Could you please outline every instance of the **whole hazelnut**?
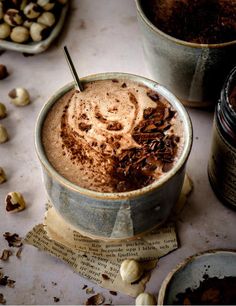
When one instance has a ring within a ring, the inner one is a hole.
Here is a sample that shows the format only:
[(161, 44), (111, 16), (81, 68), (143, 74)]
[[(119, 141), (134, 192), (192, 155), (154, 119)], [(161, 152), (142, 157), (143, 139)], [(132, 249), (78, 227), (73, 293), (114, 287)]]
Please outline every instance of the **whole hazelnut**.
[(32, 2), (28, 4), (24, 9), (24, 14), (27, 18), (31, 19), (35, 19), (36, 18), (41, 14), (41, 10), (39, 6), (35, 3)]
[(9, 24), (5, 23), (1, 23), (3, 24), (0, 24), (0, 39), (5, 39), (9, 36), (11, 32), (11, 28)]
[(3, 143), (7, 141), (8, 139), (8, 134), (6, 129), (1, 123), (0, 125), (0, 143)]
[(18, 27), (14, 27), (11, 33), (10, 37), (12, 41), (18, 43), (22, 43), (26, 42), (29, 38), (29, 31), (26, 27), (20, 26), (16, 26)]
[(24, 106), (29, 104), (30, 102), (30, 98), (29, 94), (27, 90), (23, 88), (16, 88), (12, 90), (8, 94), (11, 99), (11, 101), (14, 105), (19, 106)]
[(24, 210), (26, 206), (25, 201), (21, 193), (17, 192), (11, 192), (7, 194), (5, 202), (6, 202), (6, 210), (7, 212), (11, 212), (13, 213), (18, 212)]
[(6, 176), (5, 172), (4, 172), (3, 168), (0, 167), (0, 184), (4, 183), (7, 179)]
[(44, 10), (48, 11), (52, 9), (53, 9), (53, 8), (55, 5), (55, 1), (53, 0), (37, 0), (37, 4), (43, 8)]
[(33, 23), (30, 28), (30, 34), (33, 41), (37, 42), (41, 41), (47, 37), (48, 31), (46, 26), (39, 23)]
[(37, 22), (46, 26), (49, 27), (53, 26), (53, 25), (55, 22), (55, 17), (53, 13), (49, 12), (44, 12), (39, 18), (38, 16)]
[(143, 272), (143, 270), (141, 266), (136, 260), (130, 259), (125, 259), (121, 264), (120, 269), (120, 273), (122, 280), (128, 283), (132, 283), (136, 281), (142, 276)]
[(8, 9), (4, 15), (4, 17), (3, 17), (5, 22), (11, 26), (15, 26), (20, 25), (23, 23), (23, 20), (20, 14), (19, 10), (15, 9)]
[(152, 295), (148, 293), (142, 293), (138, 295), (135, 301), (135, 305), (157, 305), (157, 303), (156, 298)]
[(3, 80), (4, 79), (9, 75), (7, 69), (5, 65), (0, 64), (0, 80)]
[(0, 103), (0, 119), (1, 119), (5, 118), (7, 114), (5, 105), (2, 103)]

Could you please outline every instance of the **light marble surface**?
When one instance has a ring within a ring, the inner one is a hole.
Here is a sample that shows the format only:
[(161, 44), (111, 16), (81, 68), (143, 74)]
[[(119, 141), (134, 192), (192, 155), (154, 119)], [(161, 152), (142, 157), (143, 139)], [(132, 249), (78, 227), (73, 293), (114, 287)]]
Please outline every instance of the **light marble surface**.
[[(37, 56), (25, 57), (21, 54), (8, 51), (0, 56), (0, 63), (7, 65), (10, 75), (6, 80), (0, 81), (0, 100), (6, 104), (8, 109), (8, 117), (0, 122), (8, 128), (10, 136), (10, 141), (0, 145), (0, 166), (4, 167), (9, 180), (0, 187), (0, 250), (8, 246), (2, 235), (6, 231), (18, 233), (23, 236), (36, 224), (42, 222), (46, 198), (41, 178), (40, 166), (34, 150), (34, 127), (38, 112), (50, 96), (60, 87), (71, 80), (71, 76), (64, 58), (62, 50), (63, 45), (67, 44), (81, 76), (99, 72), (116, 71), (128, 72), (150, 77), (145, 65), (142, 52), (141, 40), (137, 22), (135, 4), (133, 0), (73, 0), (71, 11), (64, 30), (59, 40), (46, 52)], [(157, 295), (161, 283), (169, 271), (178, 263), (188, 256), (197, 252), (213, 248), (236, 248), (236, 238), (235, 231), (236, 213), (223, 206), (216, 198), (210, 187), (207, 176), (207, 163), (210, 147), (212, 122), (213, 114), (209, 112), (189, 109), (194, 129), (194, 142), (187, 169), (194, 182), (194, 191), (177, 223), (180, 248), (174, 252), (161, 259), (147, 286), (148, 291)], [(53, 296), (61, 298), (59, 304), (83, 304), (88, 297), (82, 288), (84, 284), (94, 288), (95, 292), (103, 292), (106, 297), (111, 297), (114, 304), (134, 304), (134, 299), (120, 293), (115, 297), (110, 295), (108, 291), (97, 286), (73, 272), (66, 264), (32, 247), (25, 246), (20, 260), (13, 256), (8, 263), (0, 262), (0, 266), (4, 268), (4, 272), (17, 282), (15, 288), (0, 288), (0, 293), (4, 294), (8, 304), (54, 304)], [(14, 189), (23, 193), (28, 204), (28, 209), (18, 214), (6, 214), (4, 206), (4, 199), (6, 194)], [(7, 95), (9, 90), (17, 86), (24, 86), (30, 91), (32, 98), (32, 104), (23, 108), (17, 108), (10, 104)], [(58, 286), (53, 286), (52, 282), (56, 282)]]

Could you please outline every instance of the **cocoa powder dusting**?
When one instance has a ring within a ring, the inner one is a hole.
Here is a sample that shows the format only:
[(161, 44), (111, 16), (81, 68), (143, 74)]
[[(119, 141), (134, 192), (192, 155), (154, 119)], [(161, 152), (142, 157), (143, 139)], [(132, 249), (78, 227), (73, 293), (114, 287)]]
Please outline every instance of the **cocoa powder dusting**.
[(174, 301), (173, 305), (236, 305), (236, 277), (227, 277), (220, 279), (216, 277), (211, 278), (210, 279), (208, 275), (204, 275), (204, 280), (201, 282), (199, 287), (195, 289), (187, 288), (184, 293), (179, 293), (176, 297), (176, 301)]
[(171, 0), (167, 1), (163, 0), (146, 0), (142, 1), (143, 9), (152, 23), (158, 28), (164, 32), (174, 37), (185, 41), (202, 44), (214, 44), (232, 41), (236, 40), (236, 0)]

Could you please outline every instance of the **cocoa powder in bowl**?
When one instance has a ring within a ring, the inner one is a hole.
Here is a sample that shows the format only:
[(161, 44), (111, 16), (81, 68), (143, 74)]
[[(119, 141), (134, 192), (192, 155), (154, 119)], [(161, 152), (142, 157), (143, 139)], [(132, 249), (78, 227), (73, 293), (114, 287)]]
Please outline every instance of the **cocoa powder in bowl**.
[(142, 2), (143, 9), (150, 20), (157, 28), (173, 37), (189, 42), (203, 44), (217, 44), (236, 40), (236, 0), (153, 0), (146, 0)]

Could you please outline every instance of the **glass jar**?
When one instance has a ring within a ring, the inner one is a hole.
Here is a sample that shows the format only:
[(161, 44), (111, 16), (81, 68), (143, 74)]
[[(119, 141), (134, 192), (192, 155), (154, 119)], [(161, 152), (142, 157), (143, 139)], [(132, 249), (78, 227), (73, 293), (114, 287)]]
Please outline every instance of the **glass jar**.
[[(222, 203), (236, 209), (236, 66), (230, 73), (223, 87), (220, 99), (216, 107), (213, 129), (213, 136), (211, 152), (208, 167), (208, 174), (211, 185), (215, 193)], [(235, 94), (234, 107), (232, 101)]]

